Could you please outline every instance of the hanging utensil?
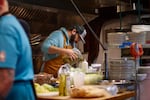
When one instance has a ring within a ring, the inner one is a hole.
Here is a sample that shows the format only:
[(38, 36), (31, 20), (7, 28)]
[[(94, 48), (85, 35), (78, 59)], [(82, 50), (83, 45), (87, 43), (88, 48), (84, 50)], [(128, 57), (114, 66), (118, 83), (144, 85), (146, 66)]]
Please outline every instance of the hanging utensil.
[(34, 42), (36, 43), (31, 43), (32, 46), (40, 44), (40, 42)]
[(42, 39), (39, 38), (35, 39), (29, 42), (33, 43), (41, 41), (41, 40)]
[(31, 41), (37, 39), (37, 38), (41, 38), (41, 34), (33, 34), (35, 35), (31, 36), (31, 40), (30, 38)]

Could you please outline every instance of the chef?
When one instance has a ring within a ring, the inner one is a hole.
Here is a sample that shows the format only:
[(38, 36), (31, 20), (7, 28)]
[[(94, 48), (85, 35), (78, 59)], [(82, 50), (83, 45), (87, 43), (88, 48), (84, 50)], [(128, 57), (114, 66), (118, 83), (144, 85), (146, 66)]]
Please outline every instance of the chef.
[(63, 59), (62, 59), (64, 55), (66, 55), (72, 60), (74, 60), (78, 58), (78, 57), (75, 53), (72, 48), (74, 48), (76, 43), (80, 40), (82, 40), (84, 44), (85, 42), (84, 38), (86, 35), (86, 31), (84, 27), (80, 25), (72, 25), (74, 26), (66, 27), (61, 27), (60, 29), (56, 30), (51, 33), (50, 34), (45, 40), (43, 43), (41, 48), (44, 55), (44, 59), (45, 61), (43, 69), (43, 71), (47, 73), (52, 74), (56, 77), (57, 77), (57, 71), (59, 70), (60, 66), (64, 64)]

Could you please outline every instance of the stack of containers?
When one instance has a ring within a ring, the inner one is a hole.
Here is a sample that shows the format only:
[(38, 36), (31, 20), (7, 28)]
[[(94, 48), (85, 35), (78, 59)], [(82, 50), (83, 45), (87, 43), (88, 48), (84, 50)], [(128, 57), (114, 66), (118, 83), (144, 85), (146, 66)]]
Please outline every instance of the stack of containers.
[(108, 33), (107, 38), (108, 45), (114, 45), (118, 46), (122, 44), (122, 43), (126, 41), (125, 40), (126, 34), (124, 32), (116, 32), (112, 33)]
[(141, 44), (145, 44), (146, 42), (146, 32), (134, 33), (136, 32), (127, 32), (127, 36), (128, 36), (130, 42), (133, 42)]
[(147, 36), (144, 37), (146, 42), (146, 43), (150, 43), (150, 25), (146, 25), (142, 24), (141, 25), (139, 24), (137, 25), (132, 25), (131, 27), (131, 31), (135, 33), (143, 33)]
[(135, 77), (134, 73), (135, 75), (135, 62), (133, 60), (129, 60), (119, 59), (117, 60), (111, 60), (109, 64), (110, 64), (109, 69), (109, 79), (112, 80), (134, 80), (134, 75)]

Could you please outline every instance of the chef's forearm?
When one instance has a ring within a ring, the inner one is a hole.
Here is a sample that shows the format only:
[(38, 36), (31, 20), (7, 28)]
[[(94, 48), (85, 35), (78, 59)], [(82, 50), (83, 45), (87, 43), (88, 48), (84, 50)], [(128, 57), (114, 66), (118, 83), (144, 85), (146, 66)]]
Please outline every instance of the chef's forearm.
[(2, 68), (0, 68), (0, 98), (2, 98), (6, 97), (6, 96), (10, 90), (10, 89), (12, 86), (14, 78), (14, 71), (15, 70), (11, 69), (6, 68), (8, 69)]
[(64, 54), (65, 53), (65, 49), (64, 48), (60, 48), (53, 46), (49, 47), (49, 51), (48, 49), (49, 54)]

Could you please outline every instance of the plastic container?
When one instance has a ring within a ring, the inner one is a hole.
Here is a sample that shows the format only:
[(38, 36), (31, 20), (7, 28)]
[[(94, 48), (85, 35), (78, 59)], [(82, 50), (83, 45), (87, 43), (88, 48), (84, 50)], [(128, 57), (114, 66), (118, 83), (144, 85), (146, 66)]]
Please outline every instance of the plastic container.
[(85, 74), (83, 72), (75, 71), (73, 74), (73, 82), (75, 87), (80, 87), (84, 85), (84, 80)]
[(101, 72), (101, 64), (91, 64), (91, 65), (94, 70), (95, 68), (97, 72)]
[(98, 85), (99, 83), (103, 78), (103, 74), (95, 73), (86, 73), (84, 79), (84, 84), (87, 85)]
[(134, 33), (136, 32), (128, 32), (127, 35), (129, 37), (129, 41), (132, 42), (140, 43), (141, 44), (145, 44), (146, 42), (146, 32)]
[(117, 85), (109, 85), (111, 86), (107, 86), (106, 89), (107, 91), (113, 95), (116, 95), (118, 92), (119, 91)]
[(125, 40), (125, 38), (126, 34), (122, 32), (116, 32), (114, 33), (108, 33), (107, 38), (108, 45), (121, 45)]
[(59, 70), (59, 75), (58, 73), (60, 83), (59, 86), (59, 96), (65, 96), (69, 95), (70, 89), (70, 72), (69, 65), (67, 64), (63, 65), (62, 65)]

